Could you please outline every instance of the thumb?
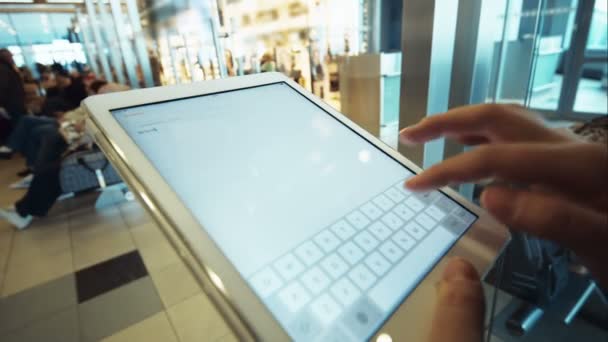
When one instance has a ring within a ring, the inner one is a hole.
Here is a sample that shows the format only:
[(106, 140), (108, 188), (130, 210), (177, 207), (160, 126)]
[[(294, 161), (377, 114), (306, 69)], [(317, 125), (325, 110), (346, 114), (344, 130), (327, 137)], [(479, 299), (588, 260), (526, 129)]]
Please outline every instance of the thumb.
[(472, 265), (463, 259), (455, 258), (448, 263), (438, 287), (437, 300), (429, 342), (481, 342), (483, 337), (484, 312), (485, 308), (483, 291), (478, 273)]

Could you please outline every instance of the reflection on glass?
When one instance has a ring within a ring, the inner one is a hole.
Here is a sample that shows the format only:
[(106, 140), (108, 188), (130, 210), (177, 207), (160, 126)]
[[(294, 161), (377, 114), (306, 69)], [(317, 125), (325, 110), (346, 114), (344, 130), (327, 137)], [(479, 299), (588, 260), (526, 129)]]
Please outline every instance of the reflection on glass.
[(574, 111), (579, 112), (599, 114), (608, 114), (608, 92), (607, 94), (608, 83), (608, 0), (596, 0), (593, 15), (586, 46), (585, 57), (587, 63), (584, 64), (578, 86), (574, 106)]
[(584, 65), (582, 75), (579, 81), (577, 92), (575, 100), (574, 109), (577, 112), (600, 114), (608, 114), (607, 72), (608, 64), (604, 59), (604, 62), (592, 63), (588, 63)]
[(577, 0), (564, 0), (544, 3), (539, 0), (514, 0), (497, 2), (498, 19), (497, 23), (500, 27), (494, 27), (495, 32), (500, 32), (494, 47), (493, 72), (489, 94), (491, 99), (497, 102), (519, 103), (535, 108), (550, 110), (556, 110), (558, 106), (563, 76), (563, 58), (569, 48), (577, 6)]

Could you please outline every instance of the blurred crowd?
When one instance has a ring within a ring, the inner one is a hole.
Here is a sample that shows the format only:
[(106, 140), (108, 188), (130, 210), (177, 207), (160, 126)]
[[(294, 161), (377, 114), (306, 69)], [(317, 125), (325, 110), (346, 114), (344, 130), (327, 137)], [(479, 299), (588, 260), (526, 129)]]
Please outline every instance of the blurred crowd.
[(25, 162), (24, 169), (17, 174), (23, 178), (17, 185), (28, 189), (25, 195), (18, 201), (9, 207), (0, 209), (0, 217), (19, 229), (27, 227), (35, 216), (45, 216), (61, 194), (59, 175), (62, 160), (68, 154), (74, 151), (92, 148), (93, 144), (85, 131), (86, 113), (79, 105), (89, 95), (125, 90), (129, 87), (107, 82), (98, 78), (85, 67), (67, 69), (59, 64), (36, 66), (38, 78), (26, 67), (17, 68), (10, 50), (0, 48), (0, 159), (10, 159), (17, 153), (24, 157)]

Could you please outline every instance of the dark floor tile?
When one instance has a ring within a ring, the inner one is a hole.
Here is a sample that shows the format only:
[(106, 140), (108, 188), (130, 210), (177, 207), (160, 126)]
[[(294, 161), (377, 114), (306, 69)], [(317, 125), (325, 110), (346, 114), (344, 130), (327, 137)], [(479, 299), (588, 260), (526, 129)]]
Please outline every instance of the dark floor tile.
[(4, 336), (0, 335), (0, 341), (7, 342), (61, 342), (79, 342), (79, 336), (77, 307), (75, 305), (60, 312), (49, 315), (49, 316), (33, 322), (24, 327), (11, 332)]
[(81, 270), (76, 273), (76, 284), (79, 304), (83, 302), (146, 276), (148, 273), (138, 251), (133, 251)]
[(159, 296), (150, 277), (144, 277), (94, 298), (78, 305), (81, 334), (81, 338), (82, 342), (97, 341), (139, 322), (163, 310), (163, 306)]
[(4, 298), (0, 298), (0, 335), (5, 333), (28, 325), (33, 321), (41, 319), (72, 306), (76, 305), (77, 299), (75, 286), (74, 275), (72, 274), (26, 290)]

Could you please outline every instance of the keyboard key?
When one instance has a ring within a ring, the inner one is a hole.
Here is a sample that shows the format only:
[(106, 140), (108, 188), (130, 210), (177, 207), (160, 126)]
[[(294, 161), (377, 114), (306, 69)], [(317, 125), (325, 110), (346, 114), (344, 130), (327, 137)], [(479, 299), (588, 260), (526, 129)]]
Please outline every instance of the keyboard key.
[[(316, 339), (316, 341), (331, 342), (342, 342), (351, 340), (352, 336), (344, 331), (344, 328), (337, 324), (335, 324), (329, 329), (325, 329), (321, 336)], [(309, 339), (302, 339), (302, 341), (309, 341)], [(297, 338), (294, 340), (299, 341)]]
[(372, 252), (365, 260), (365, 264), (373, 271), (379, 276), (384, 275), (389, 269), (391, 264), (378, 252)]
[(283, 283), (279, 276), (270, 268), (266, 267), (253, 276), (250, 281), (253, 287), (256, 291), (262, 298), (266, 298), (277, 290), (281, 287)]
[(382, 194), (373, 199), (373, 202), (385, 211), (389, 210), (393, 207), (395, 203), (385, 195)]
[(391, 188), (385, 192), (385, 195), (395, 202), (398, 203), (404, 200), (405, 199), (405, 195), (400, 191), (393, 187)]
[(442, 196), (433, 204), (437, 206), (437, 207), (441, 209), (447, 213), (449, 213), (454, 209), (458, 207), (456, 203), (451, 199), (447, 197), (443, 196)]
[(330, 288), (330, 291), (338, 301), (346, 307), (350, 306), (353, 303), (361, 296), (361, 292), (347, 279), (349, 278), (343, 277)]
[(342, 310), (339, 304), (328, 294), (324, 294), (315, 299), (310, 306), (312, 312), (321, 323), (321, 324), (326, 326), (331, 324), (340, 314)]
[(469, 225), (473, 223), (476, 219), (475, 215), (471, 214), (470, 212), (463, 208), (459, 208), (454, 211), (454, 214), (466, 224)]
[(434, 205), (432, 205), (428, 207), (425, 212), (436, 220), (439, 221), (440, 221), (444, 218), (446, 214), (440, 209), (436, 206)]
[[(379, 307), (365, 296), (361, 298), (356, 302), (353, 305), (345, 314), (343, 319), (343, 323), (351, 333), (354, 336), (369, 336), (370, 332), (372, 332), (382, 320), (385, 316), (384, 314), (392, 310), (386, 310), (382, 312)], [(394, 292), (390, 294), (394, 296)]]
[(425, 206), (423, 202), (422, 202), (414, 196), (411, 196), (405, 200), (404, 203), (409, 207), (416, 212), (418, 212), (422, 210)]
[(417, 195), (418, 199), (422, 201), (423, 203), (430, 204), (434, 202), (434, 200), (441, 194), (437, 191), (431, 191), (429, 192), (418, 193)]
[(323, 329), (323, 327), (316, 317), (312, 313), (307, 310), (301, 310), (291, 322), (290, 321), (286, 328), (290, 336), (296, 341), (313, 341), (320, 334)]
[(298, 261), (296, 257), (289, 253), (282, 257), (274, 263), (275, 268), (276, 268), (281, 276), (286, 280), (290, 280), (296, 276), (304, 270), (304, 265), (299, 261)]
[(278, 296), (283, 304), (284, 304), (291, 313), (296, 313), (305, 305), (310, 301), (311, 297), (306, 291), (297, 281), (285, 287), (282, 291), (280, 291)]
[(379, 221), (376, 221), (370, 226), (368, 230), (376, 237), (381, 241), (385, 240), (387, 238), (391, 235), (391, 231), (386, 225)]
[(399, 303), (402, 299), (398, 296), (393, 295), (397, 283), (403, 294), (408, 294), (416, 287), (423, 277), (428, 271), (428, 267), (421, 267), (421, 260), (425, 265), (434, 266), (445, 253), (445, 248), (437, 248), (437, 246), (446, 246), (456, 240), (457, 236), (444, 229), (435, 229), (430, 232), (428, 237), (412, 250), (409, 255), (393, 266), (390, 271), (373, 286), (367, 293), (368, 297), (379, 307), (381, 311), (388, 312), (392, 311)]
[(431, 230), (436, 225), (436, 221), (434, 220), (428, 215), (424, 213), (420, 213), (415, 219), (417, 223), (418, 223), (427, 230)]
[(395, 213), (402, 219), (407, 222), (407, 221), (411, 220), (414, 216), (414, 212), (405, 205), (403, 204), (399, 204), (393, 209), (393, 213)]
[(363, 231), (357, 235), (353, 240), (364, 250), (368, 253), (374, 249), (379, 243), (368, 231)]
[(326, 253), (330, 252), (340, 245), (340, 241), (338, 237), (335, 236), (332, 232), (328, 230), (324, 230), (316, 236), (315, 236), (314, 240)]
[(368, 202), (359, 209), (372, 220), (375, 220), (379, 218), (383, 213), (380, 208), (379, 208), (374, 204), (372, 202)]
[(339, 278), (347, 271), (349, 267), (345, 261), (341, 257), (334, 253), (327, 257), (320, 263), (323, 269), (335, 280)]
[(421, 239), (426, 235), (426, 231), (418, 224), (414, 222), (410, 222), (405, 225), (404, 229), (409, 235), (413, 236), (416, 240), (420, 240)]
[(312, 265), (318, 261), (323, 257), (323, 252), (311, 241), (307, 241), (300, 246), (295, 250), (295, 254), (308, 266)]
[(375, 282), (377, 278), (367, 267), (362, 264), (359, 264), (353, 269), (348, 274), (350, 278), (360, 289), (364, 291), (368, 289)]
[(406, 188), (405, 187), (405, 179), (395, 185), (394, 188), (400, 192), (406, 197), (412, 194), (412, 192)]
[(364, 254), (362, 250), (353, 243), (352, 242), (348, 242), (339, 248), (338, 247), (338, 252), (349, 264), (354, 265), (363, 258)]
[(456, 235), (460, 235), (467, 229), (469, 225), (466, 224), (459, 219), (452, 215), (448, 215), (442, 222), (441, 226), (445, 227), (447, 229)]
[(396, 215), (394, 213), (390, 212), (388, 213), (382, 217), (382, 221), (389, 227), (393, 230), (397, 230), (401, 228), (402, 227), (404, 222)]
[(416, 240), (410, 236), (402, 230), (400, 230), (392, 237), (393, 241), (400, 247), (404, 250), (408, 251), (416, 244)]
[(388, 259), (392, 262), (396, 262), (403, 257), (404, 253), (403, 252), (396, 244), (389, 240), (382, 245), (380, 246), (379, 251)]
[(366, 227), (370, 222), (370, 220), (359, 211), (355, 210), (346, 217), (349, 222), (359, 230), (360, 230)]
[(355, 234), (355, 231), (352, 226), (345, 221), (343, 220), (338, 221), (338, 222), (331, 226), (331, 230), (339, 237), (343, 240), (348, 240), (351, 236)]
[(309, 291), (315, 295), (319, 294), (323, 290), (330, 284), (330, 279), (319, 267), (314, 267), (302, 275), (301, 280)]

